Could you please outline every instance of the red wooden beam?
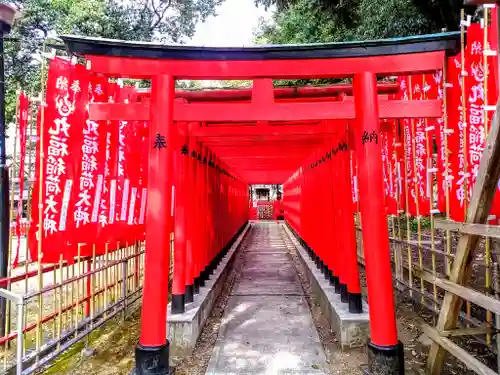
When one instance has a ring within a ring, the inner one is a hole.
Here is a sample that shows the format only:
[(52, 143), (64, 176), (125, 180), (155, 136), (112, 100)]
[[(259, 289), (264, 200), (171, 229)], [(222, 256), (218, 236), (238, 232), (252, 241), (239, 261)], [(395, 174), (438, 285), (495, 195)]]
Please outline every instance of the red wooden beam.
[(336, 132), (334, 126), (310, 125), (288, 125), (284, 126), (244, 126), (222, 127), (199, 127), (192, 130), (192, 135), (200, 138), (209, 137), (221, 137), (244, 136), (264, 136), (301, 135), (333, 134)]
[[(222, 103), (202, 104), (193, 104), (177, 103), (175, 109), (175, 117), (177, 121), (209, 121), (218, 122), (271, 121), (289, 121), (314, 119), (327, 120), (355, 119), (354, 102), (317, 102), (315, 103), (278, 103), (256, 106), (249, 104), (226, 104)], [(400, 118), (440, 118), (442, 114), (442, 100), (421, 100), (417, 101), (397, 100), (379, 100), (379, 107), (380, 117), (389, 119)]]
[(297, 137), (284, 136), (280, 137), (275, 137), (272, 141), (264, 137), (260, 138), (238, 137), (231, 137), (233, 138), (226, 137), (218, 139), (212, 138), (208, 138), (203, 141), (204, 145), (208, 145), (212, 148), (220, 147), (227, 148), (231, 147), (246, 148), (266, 148), (264, 147), (284, 149), (295, 147), (315, 147), (324, 144), (325, 140), (323, 136), (315, 136), (313, 137), (309, 136)]
[(241, 60), (225, 61), (163, 60), (101, 56), (86, 56), (91, 63), (91, 71), (109, 76), (135, 78), (149, 78), (157, 74), (171, 74), (177, 79), (196, 79), (215, 80), (228, 79), (275, 78), (297, 79), (306, 78), (343, 78), (350, 77), (359, 72), (370, 71), (380, 75), (397, 75), (425, 73), (430, 73), (443, 67), (445, 55), (445, 51), (437, 51), (424, 53), (331, 59), (289, 60), (263, 60), (247, 61)]
[[(217, 122), (279, 121), (288, 121), (317, 119), (324, 120), (347, 119), (355, 119), (354, 102), (322, 102), (300, 103), (278, 103), (257, 106), (250, 103), (202, 103), (188, 104), (181, 102), (175, 102), (174, 117), (175, 121), (194, 122), (200, 122), (204, 121)], [(416, 100), (412, 101), (400, 100), (379, 100), (379, 116), (386, 119), (407, 118), (438, 118), (442, 116), (442, 100)], [(95, 121), (110, 120), (149, 121), (149, 104), (135, 103), (123, 104), (119, 103), (90, 103), (90, 119)]]
[(296, 165), (304, 161), (304, 158), (292, 159), (286, 161), (280, 160), (278, 163), (277, 160), (267, 159), (262, 159), (258, 160), (254, 159), (247, 159), (246, 161), (241, 159), (230, 159), (224, 158), (224, 163), (229, 167), (237, 166), (241, 167), (241, 171), (246, 170), (259, 170), (261, 169), (274, 170), (278, 171), (292, 168), (296, 168), (300, 165)]
[(281, 162), (280, 159), (295, 160), (303, 160), (304, 156), (308, 156), (308, 153), (297, 153), (294, 151), (291, 155), (286, 153), (278, 154), (263, 155), (255, 151), (253, 154), (246, 154), (242, 155), (238, 153), (234, 155), (217, 155), (225, 162), (234, 161), (239, 162), (242, 160), (247, 161), (247, 160), (252, 162), (256, 160), (272, 160), (273, 162), (277, 161)]
[(223, 152), (222, 153), (223, 149), (219, 149), (212, 147), (211, 148), (220, 158), (224, 160), (233, 159), (249, 159), (256, 160), (254, 159), (277, 158), (303, 158), (309, 155), (314, 148), (306, 148), (299, 150), (294, 148), (292, 154), (291, 154), (289, 149), (279, 151), (281, 150), (276, 149), (263, 152), (256, 149), (245, 151), (243, 150), (239, 151), (235, 150), (228, 152)]
[[(353, 89), (351, 84), (335, 84), (319, 87), (286, 87), (274, 88), (274, 99), (304, 98), (313, 98), (334, 97), (340, 94), (352, 95)], [(181, 98), (185, 99), (189, 102), (210, 101), (238, 101), (251, 100), (252, 96), (252, 89), (223, 89), (219, 90), (176, 90), (176, 98)], [(377, 86), (379, 94), (393, 94), (398, 92), (399, 88), (399, 83), (379, 83)], [(143, 89), (142, 92), (149, 93), (149, 89)]]
[(289, 135), (267, 136), (223, 137), (211, 137), (203, 138), (203, 144), (210, 148), (215, 150), (217, 146), (222, 146), (224, 141), (228, 141), (225, 144), (235, 143), (232, 144), (248, 144), (255, 141), (258, 144), (264, 145), (266, 143), (271, 143), (279, 141), (283, 141), (283, 147), (285, 148), (291, 149), (291, 142), (301, 142), (306, 145), (315, 145), (319, 147), (325, 143), (325, 135), (316, 135)]
[[(256, 124), (255, 122), (251, 122), (247, 121), (248, 122), (211, 122), (193, 123), (191, 128), (199, 126), (220, 127), (246, 126), (255, 126)], [(304, 120), (300, 121), (266, 121), (270, 125), (276, 126), (283, 125), (317, 125), (323, 122), (323, 120)]]
[[(260, 151), (257, 147), (253, 148), (248, 147), (248, 148), (243, 147), (239, 150), (234, 150), (226, 151), (224, 146), (219, 144), (213, 143), (202, 142), (203, 145), (209, 148), (214, 151), (217, 155), (223, 158), (231, 156), (260, 155), (264, 156), (273, 154), (280, 155), (295, 154), (295, 150), (297, 150), (297, 154), (302, 155), (310, 155), (312, 151), (313, 151), (324, 145), (324, 139), (322, 143), (319, 142), (314, 144), (309, 144), (305, 143), (299, 148), (295, 146), (292, 142), (285, 142), (281, 147), (277, 147), (273, 149), (269, 148), (269, 149)], [(275, 143), (270, 141), (266, 143)]]

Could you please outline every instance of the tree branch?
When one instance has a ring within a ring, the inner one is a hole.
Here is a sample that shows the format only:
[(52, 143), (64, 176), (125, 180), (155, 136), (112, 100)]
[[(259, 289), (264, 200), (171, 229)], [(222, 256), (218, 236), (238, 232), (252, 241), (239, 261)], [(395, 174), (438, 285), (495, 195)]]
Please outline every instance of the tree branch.
[(152, 8), (154, 13), (155, 13), (158, 18), (156, 22), (154, 22), (150, 29), (152, 32), (161, 23), (167, 11), (170, 7), (172, 3), (172, 0), (168, 0), (163, 9), (160, 14), (159, 7), (161, 6), (155, 7), (155, 2), (156, 1), (152, 0)]

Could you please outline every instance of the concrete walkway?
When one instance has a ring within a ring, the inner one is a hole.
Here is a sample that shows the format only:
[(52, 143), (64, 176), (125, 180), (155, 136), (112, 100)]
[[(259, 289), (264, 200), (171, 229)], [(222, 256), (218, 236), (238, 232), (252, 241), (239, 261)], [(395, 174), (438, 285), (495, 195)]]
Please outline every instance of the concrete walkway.
[(311, 375), (325, 374), (325, 356), (315, 327), (290, 255), (288, 254), (285, 242), (286, 234), (280, 224), (269, 222), (254, 223), (245, 241), (247, 245), (243, 255), (243, 265), (241, 274), (231, 293), (216, 344), (211, 357), (206, 374), (211, 375), (241, 375), (245, 374), (280, 375), (290, 374)]

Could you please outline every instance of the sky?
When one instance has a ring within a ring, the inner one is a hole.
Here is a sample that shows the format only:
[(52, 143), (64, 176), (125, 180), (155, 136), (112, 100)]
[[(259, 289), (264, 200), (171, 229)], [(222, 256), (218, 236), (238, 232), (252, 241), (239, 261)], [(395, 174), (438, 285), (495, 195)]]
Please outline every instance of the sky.
[(253, 35), (253, 31), (258, 25), (259, 18), (263, 17), (270, 20), (271, 15), (271, 11), (266, 12), (263, 7), (256, 7), (253, 0), (225, 0), (223, 4), (217, 8), (217, 16), (211, 16), (203, 23), (198, 24), (195, 35), (186, 43), (190, 45), (205, 46), (230, 47), (247, 46), (252, 44)]

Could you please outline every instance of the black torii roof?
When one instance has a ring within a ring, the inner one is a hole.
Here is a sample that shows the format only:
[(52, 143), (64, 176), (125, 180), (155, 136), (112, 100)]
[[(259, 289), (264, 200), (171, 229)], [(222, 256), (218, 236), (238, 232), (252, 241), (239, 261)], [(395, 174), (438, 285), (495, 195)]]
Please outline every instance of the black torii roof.
[(70, 53), (78, 55), (99, 55), (117, 57), (129, 57), (159, 59), (198, 60), (271, 60), (294, 59), (318, 59), (377, 56), (407, 54), (440, 51), (445, 51), (449, 55), (456, 55), (460, 50), (460, 32), (448, 32), (444, 33), (369, 41), (286, 45), (261, 45), (246, 47), (204, 47), (118, 40), (68, 35), (60, 36)]

